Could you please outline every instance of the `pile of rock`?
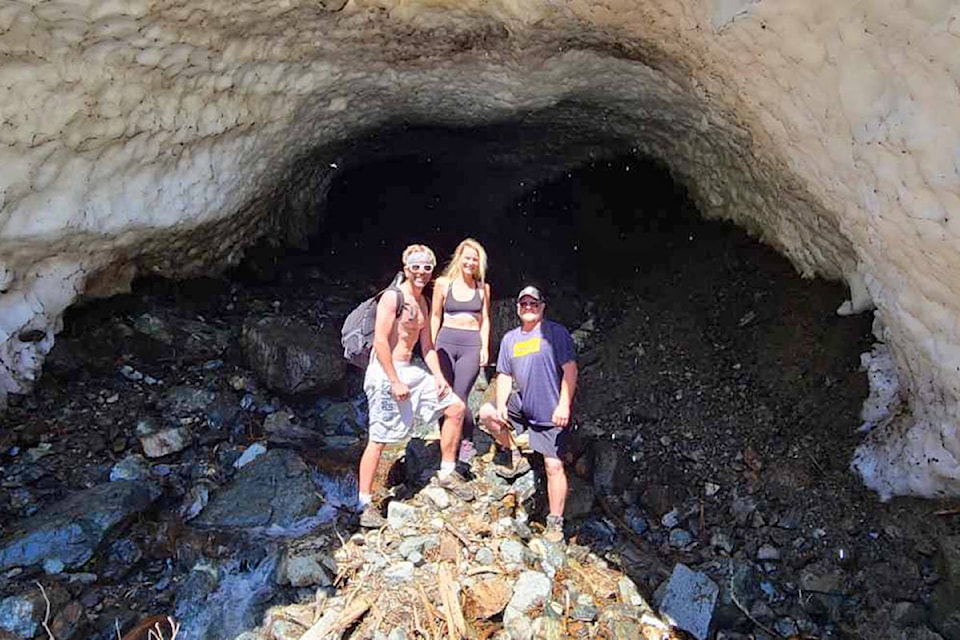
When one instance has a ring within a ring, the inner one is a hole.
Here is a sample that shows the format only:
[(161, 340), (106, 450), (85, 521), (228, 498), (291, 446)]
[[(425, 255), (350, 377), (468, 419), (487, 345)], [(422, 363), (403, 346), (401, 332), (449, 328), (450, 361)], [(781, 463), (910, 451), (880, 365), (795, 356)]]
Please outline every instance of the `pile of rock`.
[[(530, 523), (525, 503), (534, 489), (534, 471), (508, 484), (482, 462), (476, 463), (478, 498), (468, 504), (430, 483), (406, 500), (392, 499), (386, 507), (387, 525), (381, 529), (361, 531), (345, 539), (332, 558), (314, 559), (309, 552), (287, 553), (280, 572), (288, 582), (319, 587), (312, 602), (270, 608), (260, 628), (242, 634), (235, 640), (316, 640), (345, 637), (398, 639), (421, 637), (529, 639), (536, 638), (633, 638), (662, 639), (682, 637), (650, 605), (622, 568), (613, 566), (588, 546), (572, 539), (566, 543), (549, 543), (539, 535), (540, 526)], [(662, 599), (675, 625), (704, 639), (717, 595), (717, 586), (700, 574), (678, 567), (682, 576), (672, 578)], [(422, 475), (408, 461), (405, 475), (410, 480)], [(416, 460), (429, 459), (421, 450)], [(299, 543), (309, 548), (309, 537)]]

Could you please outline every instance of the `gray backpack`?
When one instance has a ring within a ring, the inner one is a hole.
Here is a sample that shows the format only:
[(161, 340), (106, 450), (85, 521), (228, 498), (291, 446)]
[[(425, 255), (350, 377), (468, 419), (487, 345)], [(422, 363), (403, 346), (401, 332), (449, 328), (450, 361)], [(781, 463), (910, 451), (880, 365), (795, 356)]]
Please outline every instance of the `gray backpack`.
[(404, 305), (404, 296), (398, 285), (403, 281), (403, 273), (398, 273), (389, 286), (361, 303), (346, 317), (341, 330), (341, 343), (344, 349), (344, 358), (357, 367), (365, 369), (369, 365), (374, 335), (377, 305), (383, 294), (388, 291), (395, 291), (398, 298), (396, 317), (400, 318)]

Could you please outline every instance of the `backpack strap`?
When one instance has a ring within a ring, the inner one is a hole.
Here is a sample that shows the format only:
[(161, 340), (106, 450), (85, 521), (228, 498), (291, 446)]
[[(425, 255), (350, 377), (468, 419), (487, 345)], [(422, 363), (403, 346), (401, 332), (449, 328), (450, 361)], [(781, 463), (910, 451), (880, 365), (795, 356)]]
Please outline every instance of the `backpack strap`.
[(404, 295), (402, 291), (399, 287), (390, 285), (385, 291), (394, 291), (397, 295), (397, 307), (395, 317), (398, 318), (401, 316), (405, 303), (404, 300)]

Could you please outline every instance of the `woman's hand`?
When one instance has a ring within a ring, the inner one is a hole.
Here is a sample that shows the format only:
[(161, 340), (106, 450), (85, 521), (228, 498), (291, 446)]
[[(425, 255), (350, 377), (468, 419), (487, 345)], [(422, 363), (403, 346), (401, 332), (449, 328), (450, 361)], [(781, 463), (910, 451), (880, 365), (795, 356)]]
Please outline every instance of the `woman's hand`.
[(485, 347), (481, 347), (479, 359), (479, 366), (482, 367), (487, 366), (489, 362), (489, 350)]

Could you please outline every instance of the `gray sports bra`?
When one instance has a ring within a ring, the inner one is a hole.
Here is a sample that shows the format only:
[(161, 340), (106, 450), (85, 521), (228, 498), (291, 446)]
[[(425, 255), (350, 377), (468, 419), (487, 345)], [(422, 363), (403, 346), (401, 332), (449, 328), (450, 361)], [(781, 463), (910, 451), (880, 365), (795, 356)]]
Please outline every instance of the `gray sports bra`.
[(448, 289), (445, 297), (443, 309), (445, 313), (453, 314), (460, 313), (469, 313), (478, 314), (482, 312), (483, 304), (479, 287), (475, 288), (473, 297), (466, 301), (457, 300), (453, 294), (453, 286), (451, 285)]

